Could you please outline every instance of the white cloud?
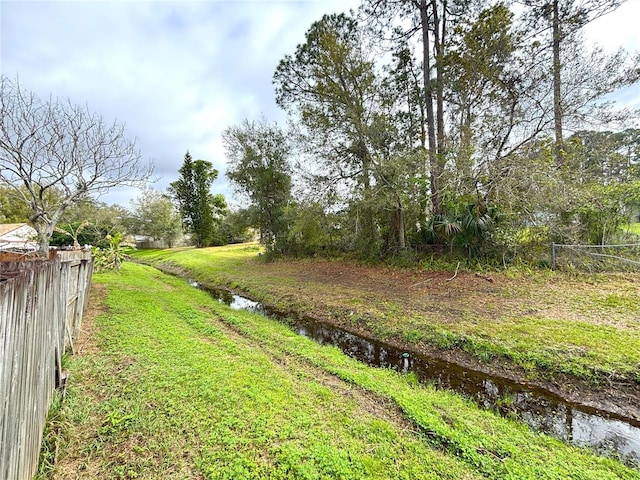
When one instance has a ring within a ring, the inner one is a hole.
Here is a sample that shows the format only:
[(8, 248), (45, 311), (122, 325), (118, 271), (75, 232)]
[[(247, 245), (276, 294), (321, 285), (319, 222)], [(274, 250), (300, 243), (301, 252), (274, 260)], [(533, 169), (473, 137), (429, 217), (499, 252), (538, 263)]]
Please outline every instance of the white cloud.
[[(341, 9), (357, 5), (355, 1), (63, 1), (5, 1), (1, 3), (1, 44), (2, 74), (12, 77), (19, 74), (22, 85), (43, 97), (51, 95), (70, 99), (75, 103), (86, 104), (109, 120), (117, 119), (126, 123), (130, 136), (135, 136), (144, 156), (155, 160), (157, 173), (164, 177), (155, 187), (163, 190), (174, 178), (188, 148), (195, 157), (209, 159), (224, 176), (224, 153), (220, 143), (221, 132), (228, 126), (238, 123), (244, 118), (284, 118), (274, 104), (271, 77), (279, 59), (304, 40), (304, 31), (328, 9)], [(105, 199), (122, 202), (126, 194), (120, 191)]]
[[(167, 0), (145, 1), (61, 1), (1, 0), (0, 5), (0, 43), (1, 73), (11, 77), (18, 75), (23, 86), (43, 97), (50, 95), (68, 97), (75, 103), (86, 104), (109, 120), (117, 119), (126, 123), (129, 134), (137, 138), (144, 157), (155, 159), (157, 173), (164, 178), (154, 187), (164, 189), (176, 176), (187, 148), (194, 157), (210, 160), (221, 173), (214, 186), (230, 196), (224, 177), (225, 162), (221, 139), (222, 130), (245, 119), (256, 120), (262, 117), (283, 122), (284, 116), (275, 104), (271, 79), (278, 62), (285, 54), (293, 53), (311, 24), (324, 14), (358, 7), (358, 0), (335, 0), (175, 1)], [(618, 11), (590, 25), (589, 34), (601, 44), (639, 46), (638, 32), (633, 22), (640, 17), (640, 0), (629, 0)], [(102, 200), (126, 204), (138, 193), (128, 190), (117, 190)]]
[(589, 38), (599, 45), (610, 51), (615, 50), (622, 46), (631, 50), (638, 50), (640, 47), (640, 32), (637, 27), (640, 16), (640, 0), (628, 0), (614, 11), (594, 21), (586, 27), (586, 32)]

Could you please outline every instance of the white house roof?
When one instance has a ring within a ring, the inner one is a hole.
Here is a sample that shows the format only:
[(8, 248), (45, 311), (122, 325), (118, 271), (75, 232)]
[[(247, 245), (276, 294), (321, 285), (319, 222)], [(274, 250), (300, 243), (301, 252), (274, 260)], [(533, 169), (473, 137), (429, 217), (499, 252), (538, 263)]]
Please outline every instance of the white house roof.
[(27, 224), (23, 223), (14, 223), (12, 224), (0, 224), (0, 236), (3, 236)]
[(0, 224), (0, 250), (13, 250), (17, 249), (22, 250), (37, 250), (38, 246), (37, 242), (35, 240), (37, 233), (34, 228), (25, 223), (15, 223), (13, 224)]

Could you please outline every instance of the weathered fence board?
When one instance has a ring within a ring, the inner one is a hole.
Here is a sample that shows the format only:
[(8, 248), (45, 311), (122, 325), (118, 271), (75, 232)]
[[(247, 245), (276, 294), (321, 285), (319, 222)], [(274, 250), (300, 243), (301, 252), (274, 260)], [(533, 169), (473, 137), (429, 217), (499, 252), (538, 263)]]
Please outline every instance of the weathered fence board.
[(49, 260), (39, 260), (29, 261), (16, 259), (0, 264), (0, 406), (2, 413), (0, 420), (0, 479), (13, 480), (31, 479), (36, 471), (43, 431), (51, 400), (61, 377), (61, 356), (80, 331), (82, 314), (87, 302), (93, 263), (89, 252), (65, 252)]

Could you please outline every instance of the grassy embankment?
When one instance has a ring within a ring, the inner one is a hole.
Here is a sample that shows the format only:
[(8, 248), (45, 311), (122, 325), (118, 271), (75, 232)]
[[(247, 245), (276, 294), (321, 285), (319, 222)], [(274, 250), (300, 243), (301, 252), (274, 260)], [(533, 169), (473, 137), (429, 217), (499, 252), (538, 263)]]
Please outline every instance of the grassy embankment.
[[(534, 479), (640, 478), (640, 472), (531, 431), (522, 424), (496, 416), (455, 395), (416, 383), (414, 376), (364, 366), (338, 351), (293, 334), (288, 328), (256, 315), (231, 310), (180, 280), (141, 265), (125, 264), (121, 273), (95, 274), (92, 304), (103, 297), (103, 309), (93, 321), (85, 320), (85, 344), (78, 355), (69, 358), (67, 366), (71, 373), (67, 397), (57, 415), (57, 437), (67, 439), (60, 450), (56, 478), (163, 479), (213, 478), (220, 479), (414, 478), (419, 479), (503, 478)], [(240, 248), (228, 262), (246, 262), (247, 258)]]
[[(434, 272), (377, 267), (357, 266), (351, 280), (346, 279), (350, 264), (310, 260), (264, 263), (257, 258), (258, 246), (231, 246), (211, 249), (183, 249), (136, 252), (135, 257), (146, 263), (177, 267), (201, 282), (238, 289), (270, 305), (333, 319), (347, 326), (384, 340), (463, 351), (485, 362), (497, 359), (505, 360), (522, 369), (529, 378), (551, 378), (557, 374), (566, 374), (601, 385), (640, 383), (640, 291), (637, 274), (603, 274), (578, 277), (549, 272), (491, 273), (490, 282), (469, 272), (460, 272), (453, 280), (451, 271), (439, 276)], [(324, 277), (317, 272), (330, 266), (331, 274)]]

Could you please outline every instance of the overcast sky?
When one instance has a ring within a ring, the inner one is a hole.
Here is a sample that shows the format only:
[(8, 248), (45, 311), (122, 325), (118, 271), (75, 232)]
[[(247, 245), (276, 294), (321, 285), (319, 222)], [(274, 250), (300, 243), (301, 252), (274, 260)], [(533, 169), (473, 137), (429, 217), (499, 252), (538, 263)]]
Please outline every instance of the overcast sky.
[[(213, 188), (215, 193), (223, 193), (234, 204), (224, 173), (226, 164), (220, 135), (224, 129), (245, 119), (258, 120), (262, 117), (284, 124), (284, 115), (275, 104), (271, 79), (277, 63), (284, 55), (293, 53), (310, 25), (325, 13), (348, 11), (359, 4), (359, 0), (298, 0), (106, 1), (60, 1), (0, 0), (0, 72), (11, 78), (19, 77), (22, 86), (44, 98), (50, 94), (84, 104), (110, 121), (116, 119), (126, 124), (129, 136), (135, 137), (145, 159), (152, 159), (160, 179), (153, 187), (162, 191), (175, 179), (187, 148), (195, 159), (210, 160), (221, 173)], [(640, 18), (640, 0), (629, 0), (615, 12), (593, 23), (588, 30), (589, 39), (610, 49), (622, 45), (631, 50), (640, 50), (640, 35), (637, 23)], [(140, 192), (122, 188), (100, 199), (127, 206)], [(640, 85), (627, 90), (621, 98), (640, 107)]]

